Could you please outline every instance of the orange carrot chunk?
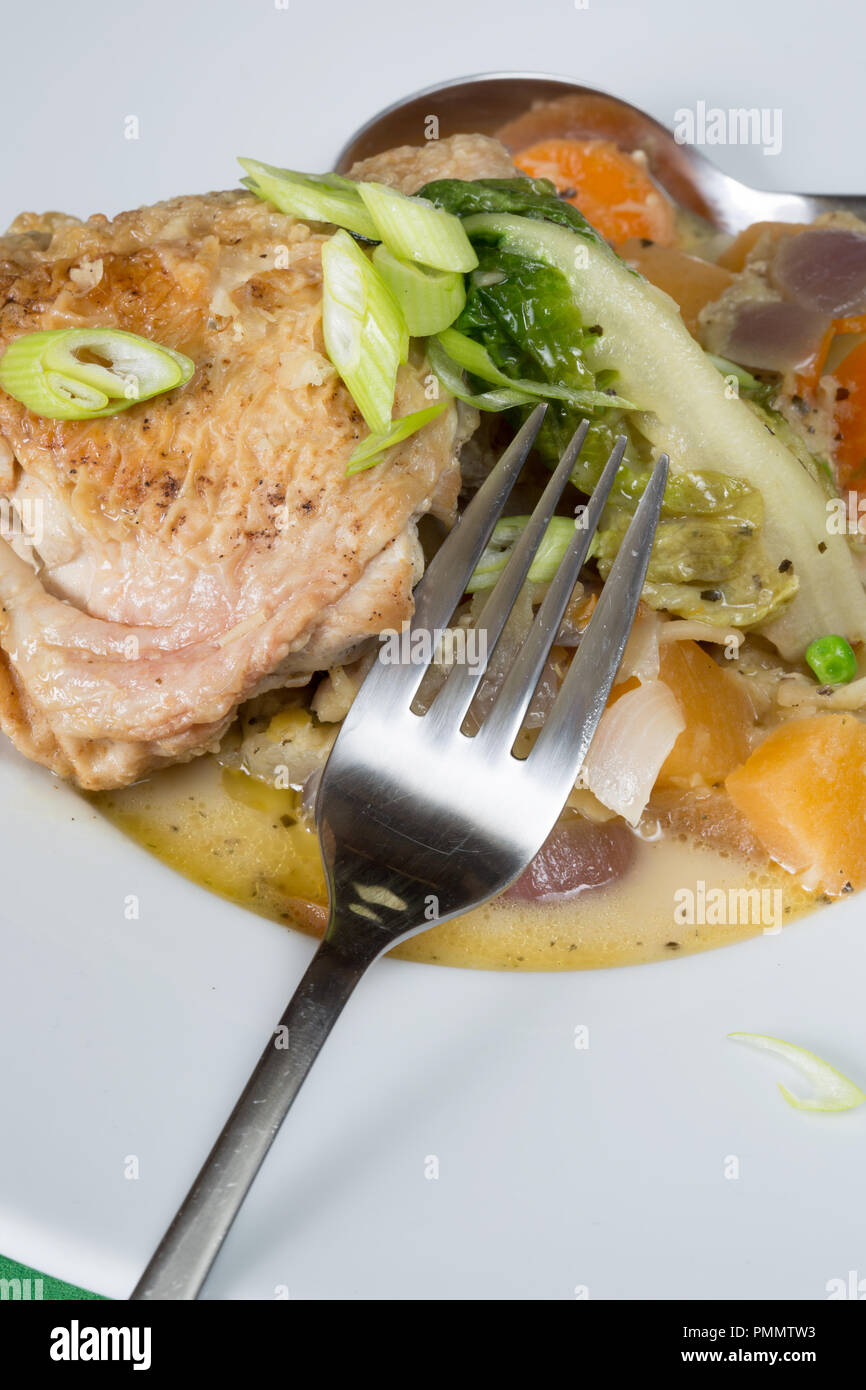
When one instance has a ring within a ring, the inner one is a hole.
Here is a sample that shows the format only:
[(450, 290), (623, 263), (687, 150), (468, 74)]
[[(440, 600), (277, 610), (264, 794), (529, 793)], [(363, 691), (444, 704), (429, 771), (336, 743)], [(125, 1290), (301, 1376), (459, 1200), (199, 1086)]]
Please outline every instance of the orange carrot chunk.
[(866, 885), (866, 726), (852, 715), (831, 713), (791, 720), (772, 731), (741, 767), (728, 776), (725, 788), (772, 858), (811, 887), (819, 888), (834, 896)]
[(837, 428), (842, 437), (837, 443), (835, 455), (839, 484), (866, 491), (866, 341), (853, 349), (838, 365), (831, 376), (837, 383), (835, 414)]
[(660, 677), (675, 695), (686, 724), (662, 766), (656, 785), (660, 788), (676, 786), (712, 785), (721, 782), (729, 772), (747, 758), (750, 746), (749, 733), (755, 722), (754, 712), (748, 696), (731, 675), (694, 641), (682, 641), (662, 645), (660, 652)]
[(516, 166), (532, 177), (549, 179), (564, 196), (579, 209), (602, 236), (615, 243), (634, 237), (644, 237), (664, 245), (674, 245), (677, 239), (674, 207), (656, 187), (644, 166), (610, 141), (595, 139), (551, 139), (522, 150), (515, 157)]

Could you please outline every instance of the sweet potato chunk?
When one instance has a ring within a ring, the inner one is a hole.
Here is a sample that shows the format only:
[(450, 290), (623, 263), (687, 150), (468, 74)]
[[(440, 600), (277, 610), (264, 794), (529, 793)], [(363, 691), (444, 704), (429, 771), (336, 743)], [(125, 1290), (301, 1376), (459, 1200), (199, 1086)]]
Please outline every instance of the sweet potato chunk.
[(832, 713), (792, 720), (772, 731), (742, 766), (729, 774), (725, 786), (735, 805), (743, 812), (771, 857), (810, 886), (835, 895), (866, 885), (866, 726), (852, 715)]
[(708, 785), (717, 784), (748, 757), (750, 746), (749, 733), (755, 722), (753, 709), (746, 693), (717, 662), (694, 641), (684, 641), (662, 645), (660, 653), (660, 677), (675, 694), (687, 725), (662, 766), (657, 787)]

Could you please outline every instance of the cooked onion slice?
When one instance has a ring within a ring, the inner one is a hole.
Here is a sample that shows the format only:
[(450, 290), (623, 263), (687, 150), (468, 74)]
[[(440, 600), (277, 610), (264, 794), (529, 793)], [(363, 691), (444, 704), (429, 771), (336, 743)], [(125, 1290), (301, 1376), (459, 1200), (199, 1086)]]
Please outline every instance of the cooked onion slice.
[(667, 685), (657, 680), (649, 680), (623, 694), (603, 714), (582, 770), (580, 784), (589, 788), (601, 803), (625, 819), (633, 826), (637, 824), (650, 796), (661, 767), (685, 725), (678, 703)]
[(837, 1112), (854, 1108), (866, 1101), (866, 1094), (843, 1074), (815, 1054), (801, 1047), (771, 1036), (744, 1032), (732, 1032), (728, 1036), (775, 1054), (797, 1067), (814, 1088), (814, 1096), (809, 1099), (800, 1098), (792, 1094), (783, 1083), (779, 1083), (779, 1088), (786, 1101), (794, 1108), (822, 1112)]

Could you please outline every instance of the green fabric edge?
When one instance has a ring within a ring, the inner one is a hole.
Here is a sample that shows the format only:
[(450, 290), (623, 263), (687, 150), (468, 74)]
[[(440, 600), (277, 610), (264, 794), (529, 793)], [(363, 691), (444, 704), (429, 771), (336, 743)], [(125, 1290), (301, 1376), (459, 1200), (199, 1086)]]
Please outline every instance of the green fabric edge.
[[(35, 1301), (33, 1280), (42, 1279), (41, 1297), (42, 1301), (87, 1300), (107, 1301), (104, 1296), (75, 1286), (17, 1262), (0, 1254), (0, 1280), (31, 1280), (30, 1300)], [(0, 1301), (11, 1301), (15, 1296), (4, 1284), (0, 1284)]]

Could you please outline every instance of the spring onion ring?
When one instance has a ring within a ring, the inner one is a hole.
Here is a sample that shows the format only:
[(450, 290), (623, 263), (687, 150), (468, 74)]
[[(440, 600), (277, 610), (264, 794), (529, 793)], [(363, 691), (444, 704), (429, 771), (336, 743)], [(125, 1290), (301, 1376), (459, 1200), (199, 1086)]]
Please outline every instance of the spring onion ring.
[(63, 420), (84, 420), (109, 416), (189, 382), (196, 367), (186, 355), (131, 333), (114, 329), (84, 328), (37, 331), (13, 340), (0, 359), (0, 387), (34, 413), (42, 417)]
[(322, 248), (323, 290), (323, 330), (328, 356), (344, 382), (372, 433), (383, 436), (390, 428), (398, 365), (407, 361), (409, 337), (404, 318), (391, 293), (369, 259), (345, 230), (339, 230)]
[(239, 158), (239, 162), (248, 174), (241, 182), (262, 200), (270, 202), (281, 211), (300, 219), (333, 224), (370, 240), (380, 239), (375, 225), (360, 196), (357, 183), (336, 174), (313, 175), (280, 168), (249, 159)]
[(435, 334), (450, 326), (462, 311), (466, 301), (464, 278), (459, 272), (429, 270), (394, 256), (382, 243), (374, 251), (372, 257), (373, 262), (404, 314), (410, 336), (425, 337)]
[(784, 1084), (779, 1083), (779, 1088), (787, 1103), (797, 1109), (822, 1112), (840, 1112), (854, 1108), (866, 1101), (866, 1094), (843, 1074), (812, 1052), (791, 1043), (770, 1036), (743, 1032), (734, 1032), (727, 1035), (732, 1039), (745, 1042), (775, 1054), (797, 1067), (811, 1084), (815, 1094), (811, 1099), (803, 1099), (792, 1094)]
[(356, 186), (366, 208), (375, 223), (378, 237), (395, 256), (439, 270), (458, 272), (472, 271), (478, 264), (478, 259), (459, 218), (422, 198), (407, 196), (387, 186), (376, 183), (361, 183)]

